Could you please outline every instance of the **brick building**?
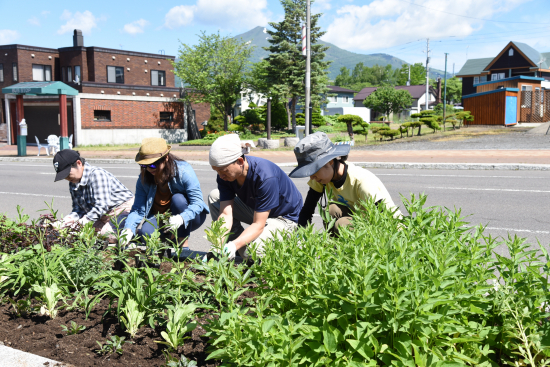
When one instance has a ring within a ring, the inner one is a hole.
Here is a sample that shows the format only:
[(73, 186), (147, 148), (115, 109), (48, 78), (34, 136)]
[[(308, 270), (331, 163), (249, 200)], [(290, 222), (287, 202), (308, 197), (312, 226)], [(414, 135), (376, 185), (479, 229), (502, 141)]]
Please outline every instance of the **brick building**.
[[(162, 137), (172, 142), (187, 141), (189, 124), (210, 119), (210, 107), (206, 104), (193, 104), (186, 108), (180, 100), (181, 88), (174, 86), (175, 78), (171, 63), (176, 57), (170, 56), (96, 47), (85, 47), (81, 31), (75, 29), (73, 37), (73, 46), (54, 49), (13, 44), (0, 46), (0, 102), (1, 112), (0, 130), (7, 130), (8, 143), (15, 144), (16, 131), (15, 110), (15, 95), (1, 93), (1, 89), (22, 82), (45, 81), (61, 81), (79, 91), (78, 95), (67, 98), (67, 110), (69, 135), (73, 135), (72, 145), (122, 144), (141, 142), (142, 138), (155, 136)], [(35, 143), (34, 135), (43, 143), (49, 134), (59, 135), (59, 99), (43, 96), (30, 96), (24, 95), (24, 114), (28, 127), (28, 143)]]

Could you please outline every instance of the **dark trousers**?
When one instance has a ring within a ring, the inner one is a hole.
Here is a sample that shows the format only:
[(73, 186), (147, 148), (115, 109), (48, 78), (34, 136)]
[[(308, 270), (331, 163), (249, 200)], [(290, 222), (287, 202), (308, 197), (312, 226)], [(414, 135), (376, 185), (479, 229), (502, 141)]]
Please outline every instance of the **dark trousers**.
[[(183, 225), (179, 227), (177, 232), (178, 238), (189, 238), (191, 232), (199, 228), (204, 222), (206, 218), (206, 211), (203, 211), (188, 223), (187, 228)], [(189, 205), (187, 200), (183, 194), (177, 193), (172, 196), (170, 208), (170, 212), (174, 215), (177, 213), (182, 213)], [(138, 232), (139, 235), (144, 236), (150, 236), (158, 227), (156, 217), (152, 216), (146, 221)], [(167, 233), (162, 233), (160, 238), (164, 239), (171, 235), (171, 231)]]

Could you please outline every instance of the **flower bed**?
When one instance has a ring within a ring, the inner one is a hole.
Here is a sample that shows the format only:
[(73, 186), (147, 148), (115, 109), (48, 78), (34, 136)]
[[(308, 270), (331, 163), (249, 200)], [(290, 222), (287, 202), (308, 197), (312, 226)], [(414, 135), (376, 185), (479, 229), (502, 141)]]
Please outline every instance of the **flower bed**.
[[(265, 256), (253, 264), (236, 264), (224, 257), (181, 262), (159, 257), (163, 246), (158, 237), (149, 238), (147, 253), (106, 247), (89, 225), (72, 233), (23, 224), (28, 219), (21, 214), (15, 222), (0, 216), (0, 245), (5, 250), (0, 261), (0, 340), (9, 346), (80, 366), (104, 365), (193, 366), (241, 365), (247, 366), (502, 366), (510, 364), (540, 366), (548, 363), (550, 343), (550, 324), (548, 320), (548, 275), (550, 260), (543, 246), (539, 253), (532, 251), (518, 237), (505, 240), (511, 257), (498, 256), (493, 250), (500, 243), (483, 233), (483, 228), (468, 230), (459, 213), (424, 206), (426, 196), (404, 202), (410, 215), (400, 219), (368, 202), (356, 211), (352, 228), (342, 229), (340, 238), (332, 238), (310, 227), (267, 246)], [(216, 221), (206, 235), (219, 250), (222, 230)], [(146, 259), (136, 268), (136, 255)]]

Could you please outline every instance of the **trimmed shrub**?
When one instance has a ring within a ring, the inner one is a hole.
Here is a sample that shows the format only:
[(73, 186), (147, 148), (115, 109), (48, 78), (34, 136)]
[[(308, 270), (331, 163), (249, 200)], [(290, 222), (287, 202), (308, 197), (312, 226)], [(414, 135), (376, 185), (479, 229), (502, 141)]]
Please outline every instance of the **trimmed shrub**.
[(433, 130), (433, 132), (434, 134), (436, 130), (440, 130), (441, 128), (435, 118), (431, 117), (425, 117), (420, 119), (420, 121), (425, 125)]
[(389, 129), (384, 129), (379, 131), (379, 134), (384, 137), (390, 137), (392, 141), (393, 140), (395, 136), (401, 135), (399, 130)]
[(368, 127), (368, 123), (364, 122), (362, 118), (361, 117), (356, 115), (347, 114), (345, 115), (338, 116), (338, 121), (341, 122), (346, 123), (349, 136), (350, 136), (350, 140), (354, 140), (353, 136), (354, 132), (353, 127), (355, 126), (359, 126), (364, 127), (362, 128)]

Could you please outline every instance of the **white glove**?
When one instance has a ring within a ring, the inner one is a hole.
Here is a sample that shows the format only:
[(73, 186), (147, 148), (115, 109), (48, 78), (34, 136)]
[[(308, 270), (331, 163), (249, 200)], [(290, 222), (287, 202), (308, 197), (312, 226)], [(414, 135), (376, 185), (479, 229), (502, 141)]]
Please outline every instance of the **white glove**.
[(231, 242), (226, 243), (223, 249), (223, 253), (227, 255), (229, 260), (231, 260), (235, 258), (237, 249), (233, 241), (229, 241)]
[(63, 220), (60, 220), (56, 221), (52, 223), (51, 224), (51, 225), (54, 229), (59, 230), (64, 227), (64, 222)]
[(126, 246), (130, 241), (133, 237), (134, 235), (131, 229), (127, 228), (122, 231), (121, 234), (119, 241), (119, 244), (122, 246)]
[(86, 216), (84, 216), (78, 220), (75, 224), (77, 223), (81, 226), (84, 227), (89, 221), (90, 223), (90, 218), (89, 220)]
[(76, 218), (71, 214), (70, 214), (66, 216), (61, 220), (59, 220), (51, 224), (53, 228), (58, 230), (67, 227), (72, 226), (78, 218), (77, 216)]
[(175, 231), (181, 226), (184, 224), (183, 217), (182, 219), (181, 215), (173, 215), (175, 216), (171, 216), (168, 221), (168, 227), (165, 232)]

